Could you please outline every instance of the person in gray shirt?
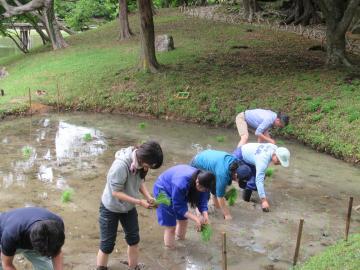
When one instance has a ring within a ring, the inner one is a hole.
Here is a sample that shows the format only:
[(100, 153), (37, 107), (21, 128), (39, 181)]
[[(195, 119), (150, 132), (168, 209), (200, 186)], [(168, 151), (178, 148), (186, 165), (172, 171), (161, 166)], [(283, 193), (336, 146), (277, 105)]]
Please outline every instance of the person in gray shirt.
[[(117, 233), (118, 224), (120, 220), (125, 235), (125, 239), (128, 245), (128, 260), (126, 263), (131, 270), (141, 270), (145, 265), (138, 263), (139, 252), (138, 243), (140, 242), (139, 231), (138, 216), (135, 205), (138, 205), (147, 208), (153, 208), (155, 200), (150, 194), (144, 183), (145, 177), (149, 169), (157, 169), (163, 164), (163, 154), (160, 145), (156, 142), (152, 141), (148, 141), (137, 147), (130, 147), (121, 149), (116, 153), (114, 161), (107, 175), (107, 182), (101, 198), (99, 223), (100, 227), (100, 246), (97, 257), (97, 270), (107, 270), (108, 257), (114, 249)], [(146, 199), (139, 199), (139, 192), (143, 194)]]
[(239, 134), (241, 138), (239, 142), (238, 147), (239, 147), (247, 143), (249, 135), (248, 130), (248, 125), (255, 130), (255, 134), (258, 139), (258, 143), (269, 143), (276, 144), (275, 140), (271, 138), (269, 133), (269, 129), (274, 126), (280, 128), (287, 126), (289, 122), (289, 117), (282, 113), (276, 113), (270, 110), (258, 109), (251, 110), (247, 110), (244, 112), (239, 113), (236, 117), (236, 124)]

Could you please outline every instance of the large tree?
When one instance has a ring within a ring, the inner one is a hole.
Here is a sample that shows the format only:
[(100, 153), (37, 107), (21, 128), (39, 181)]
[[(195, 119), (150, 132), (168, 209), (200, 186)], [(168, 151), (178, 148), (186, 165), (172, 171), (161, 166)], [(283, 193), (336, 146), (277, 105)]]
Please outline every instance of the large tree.
[(292, 23), (296, 25), (300, 24), (305, 25), (311, 24), (315, 23), (315, 24), (320, 22), (320, 18), (318, 15), (317, 10), (318, 8), (315, 2), (317, 0), (292, 0), (291, 5), (288, 11), (288, 15), (284, 22), (285, 24), (289, 24)]
[[(4, 18), (9, 18), (15, 16), (26, 14), (30, 14), (40, 22), (44, 25), (46, 31), (51, 43), (54, 50), (64, 48), (68, 46), (63, 37), (60, 30), (61, 27), (57, 21), (55, 16), (54, 5), (54, 0), (33, 0), (29, 1), (25, 0), (0, 0), (1, 5), (5, 11), (0, 16)], [(36, 23), (35, 19), (34, 26)]]
[(327, 43), (326, 41), (327, 55), (327, 64), (329, 65), (336, 66), (340, 65), (351, 66), (351, 64), (347, 58), (345, 50), (346, 46), (345, 41), (345, 34), (348, 29), (359, 4), (360, 4), (360, 0), (316, 0), (318, 3), (324, 15), (326, 22), (327, 28), (326, 33)]
[(248, 22), (253, 22), (253, 21), (255, 17), (256, 11), (257, 13), (260, 9), (260, 7), (258, 4), (256, 0), (243, 0), (244, 12), (244, 16), (247, 21), (248, 19)]
[(120, 39), (123, 40), (129, 39), (133, 34), (130, 28), (128, 18), (128, 8), (126, 0), (119, 0), (119, 12), (120, 30)]
[(138, 0), (138, 4), (140, 20), (140, 41), (141, 45), (140, 58), (140, 68), (146, 71), (154, 72), (158, 72), (159, 65), (156, 58), (155, 49), (155, 37), (153, 17), (151, 0)]

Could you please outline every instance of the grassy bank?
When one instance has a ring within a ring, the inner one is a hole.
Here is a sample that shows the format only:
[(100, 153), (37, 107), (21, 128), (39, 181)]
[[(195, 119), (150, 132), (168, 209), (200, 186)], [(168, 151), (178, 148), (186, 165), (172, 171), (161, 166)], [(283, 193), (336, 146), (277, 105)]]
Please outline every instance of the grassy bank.
[(344, 240), (339, 241), (336, 245), (330, 247), (318, 255), (311, 258), (305, 263), (302, 265), (295, 267), (294, 270), (335, 270), (342, 269), (351, 270), (355, 270), (359, 269), (360, 261), (360, 234), (353, 234), (346, 243)]
[[(118, 41), (118, 22), (109, 23), (98, 29), (67, 38), (70, 45), (68, 49), (54, 52), (47, 48), (36, 49), (29, 55), (0, 59), (0, 66), (5, 66), (11, 75), (0, 81), (0, 88), (5, 89), (6, 96), (0, 98), (0, 113), (4, 114), (25, 110), (28, 102), (28, 87), (33, 93), (37, 90), (44, 90), (48, 93), (43, 96), (33, 96), (35, 102), (53, 105), (57, 102), (57, 82), (60, 90), (60, 100), (63, 109), (99, 111), (144, 113), (162, 117), (176, 118), (214, 125), (233, 127), (236, 114), (247, 108), (261, 107), (288, 112), (291, 118), (291, 123), (281, 135), (294, 137), (318, 149), (355, 163), (360, 163), (360, 79), (358, 74), (343, 70), (329, 70), (324, 67), (325, 54), (319, 51), (308, 51), (309, 47), (318, 43), (290, 33), (274, 32), (264, 28), (256, 28), (250, 25), (234, 25), (184, 17), (175, 11), (167, 10), (159, 13), (155, 18), (156, 34), (169, 33), (174, 37), (176, 50), (157, 54), (160, 63), (164, 65), (163, 70), (156, 75), (139, 72), (134, 68), (137, 64), (139, 47), (138, 16), (131, 16), (130, 23), (137, 36), (130, 41), (122, 42)], [(190, 92), (189, 99), (177, 99), (176, 94), (182, 91)], [(359, 62), (360, 58), (352, 55), (352, 60)], [(248, 46), (248, 49), (237, 49), (241, 45)]]

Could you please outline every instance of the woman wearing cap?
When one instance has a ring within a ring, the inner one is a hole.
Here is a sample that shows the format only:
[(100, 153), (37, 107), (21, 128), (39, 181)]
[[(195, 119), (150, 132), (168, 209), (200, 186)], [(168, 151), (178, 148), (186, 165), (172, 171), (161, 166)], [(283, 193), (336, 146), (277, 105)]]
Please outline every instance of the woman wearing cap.
[(271, 162), (275, 165), (279, 165), (281, 164), (284, 168), (289, 166), (290, 153), (288, 149), (284, 147), (277, 147), (276, 145), (269, 143), (249, 143), (235, 149), (233, 155), (241, 161), (250, 166), (255, 166), (256, 172), (256, 177), (255, 181), (257, 190), (260, 198), (262, 202), (262, 207), (263, 211), (268, 212), (270, 207), (267, 199), (264, 187), (265, 172), (267, 168)]
[[(159, 224), (165, 227), (164, 234), (164, 242), (165, 246), (171, 249), (175, 247), (175, 236), (179, 239), (183, 240), (185, 237), (187, 226), (187, 219), (193, 220), (196, 224), (196, 229), (200, 232), (202, 224), (208, 224), (208, 208), (209, 190), (215, 187), (215, 176), (209, 172), (204, 172), (188, 165), (177, 165), (170, 168), (161, 174), (155, 183), (153, 191), (156, 198), (160, 192), (164, 192), (171, 200), (171, 204), (167, 206), (161, 203), (156, 210)], [(198, 207), (197, 208), (202, 215), (199, 217), (188, 210), (188, 209), (188, 202), (192, 208)]]
[(201, 152), (196, 155), (191, 162), (191, 166), (199, 169), (208, 171), (212, 173), (216, 176), (216, 192), (210, 191), (214, 195), (213, 198), (214, 204), (216, 208), (220, 208), (222, 212), (225, 219), (228, 220), (233, 219), (228, 208), (224, 197), (225, 193), (226, 187), (231, 184), (233, 180), (237, 182), (237, 175), (236, 171), (238, 167), (238, 162), (236, 158), (232, 155), (226, 152), (222, 151), (213, 150), (209, 149)]
[[(162, 165), (163, 159), (162, 149), (158, 143), (153, 141), (148, 141), (137, 147), (130, 147), (121, 149), (116, 153), (114, 161), (107, 175), (107, 182), (101, 199), (99, 223), (100, 227), (100, 246), (97, 257), (97, 270), (107, 270), (108, 257), (114, 249), (117, 233), (118, 224), (121, 223), (125, 236), (128, 247), (127, 253), (128, 257), (127, 263), (130, 270), (138, 270), (143, 269), (143, 264), (138, 264), (139, 251), (138, 244), (140, 240), (139, 233), (138, 214), (135, 206), (138, 205), (147, 208), (152, 208), (154, 200), (147, 189), (144, 182), (145, 177), (149, 169), (157, 169)], [(141, 191), (146, 200), (138, 198)]]

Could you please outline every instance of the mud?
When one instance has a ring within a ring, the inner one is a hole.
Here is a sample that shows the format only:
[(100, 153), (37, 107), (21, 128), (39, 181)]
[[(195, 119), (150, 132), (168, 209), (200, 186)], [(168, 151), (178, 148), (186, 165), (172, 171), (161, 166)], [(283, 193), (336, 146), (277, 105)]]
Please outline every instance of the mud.
[[(165, 158), (163, 168), (151, 171), (147, 178), (149, 190), (157, 176), (168, 167), (180, 163), (188, 163), (197, 151), (208, 148), (232, 151), (238, 141), (237, 132), (233, 130), (208, 128), (170, 121), (160, 121), (103, 114), (59, 115), (44, 115), (28, 118), (2, 121), (0, 128), (0, 211), (29, 205), (46, 207), (64, 217), (66, 228), (66, 242), (64, 248), (66, 269), (94, 269), (99, 240), (98, 209), (108, 170), (118, 149), (149, 139), (157, 139), (163, 147)], [(231, 209), (234, 219), (230, 222), (224, 222), (219, 212), (213, 210), (210, 216), (214, 234), (209, 243), (203, 243), (190, 221), (186, 241), (179, 241), (175, 251), (163, 249), (163, 231), (157, 223), (155, 211), (138, 208), (141, 232), (140, 258), (150, 269), (159, 270), (165, 269), (178, 270), (216, 270), (221, 269), (221, 232), (227, 232), (228, 269), (289, 269), (293, 258), (298, 222), (303, 217), (305, 221), (299, 261), (303, 261), (344, 237), (346, 210), (349, 196), (354, 196), (354, 206), (359, 204), (360, 184), (360, 172), (358, 168), (290, 141), (284, 141), (292, 153), (290, 169), (277, 167), (273, 176), (266, 180), (266, 190), (270, 199), (271, 213), (262, 213), (256, 194), (252, 196), (253, 202), (245, 203), (239, 198)], [(116, 270), (127, 269), (118, 262), (126, 258), (126, 246), (120, 226), (117, 243), (109, 264), (110, 268)], [(353, 211), (350, 233), (360, 232), (360, 211)], [(68, 188), (75, 190), (70, 203), (61, 203), (61, 192)], [(16, 262), (20, 269), (31, 269), (24, 259), (17, 258)], [(32, 150), (27, 157), (23, 152), (24, 146)], [(92, 141), (84, 141), (85, 134), (91, 134)], [(225, 142), (217, 142), (216, 136), (224, 136)]]

